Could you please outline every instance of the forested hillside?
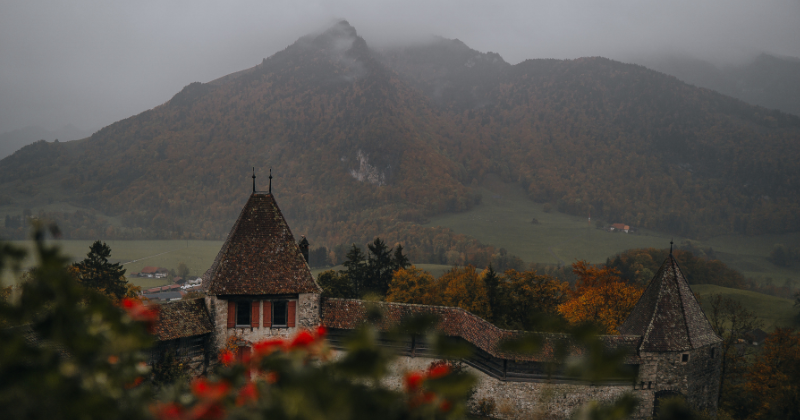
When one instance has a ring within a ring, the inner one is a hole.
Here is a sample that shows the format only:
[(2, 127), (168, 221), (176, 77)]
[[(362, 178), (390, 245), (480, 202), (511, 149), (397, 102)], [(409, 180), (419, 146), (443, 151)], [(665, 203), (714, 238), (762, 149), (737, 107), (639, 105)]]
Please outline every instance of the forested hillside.
[[(420, 227), (418, 223), (435, 214), (466, 210), (482, 199), (471, 188), (489, 173), (523, 185), (534, 200), (551, 203), (561, 211), (693, 236), (725, 232), (765, 233), (800, 229), (800, 118), (743, 103), (641, 67), (598, 58), (571, 60), (531, 60), (511, 66), (495, 54), (479, 54), (458, 41), (440, 40), (431, 44), (377, 53), (344, 21), (322, 34), (305, 37), (254, 67), (207, 83), (191, 83), (165, 104), (104, 128), (85, 140), (66, 143), (34, 143), (0, 162), (0, 204), (26, 206), (45, 200), (96, 209), (121, 221), (102, 225), (103, 237), (224, 238), (251, 189), (251, 167), (256, 167), (258, 189), (266, 190), (268, 169), (273, 167), (273, 191), (296, 234), (305, 233), (315, 245), (363, 244), (379, 235), (389, 244), (402, 243), (413, 261), (434, 261), (450, 249), (464, 254), (473, 262), (487, 261), (493, 250), (445, 229)], [(64, 234), (80, 237), (86, 226), (67, 225)], [(22, 235), (23, 229), (15, 225), (0, 232), (4, 236)], [(60, 218), (54, 211), (41, 216)]]

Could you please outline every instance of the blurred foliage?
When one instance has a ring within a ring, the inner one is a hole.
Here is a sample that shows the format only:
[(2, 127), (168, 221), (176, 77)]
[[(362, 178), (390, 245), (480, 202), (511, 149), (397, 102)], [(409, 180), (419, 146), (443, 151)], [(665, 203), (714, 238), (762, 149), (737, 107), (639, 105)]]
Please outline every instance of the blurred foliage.
[[(134, 322), (134, 315), (124, 311), (100, 292), (83, 288), (74, 278), (67, 268), (68, 259), (59, 253), (58, 248), (44, 244), (45, 229), (38, 227), (35, 236), (35, 249), (38, 265), (8, 299), (0, 301), (0, 318), (4, 326), (0, 331), (0, 410), (7, 418), (46, 419), (136, 419), (149, 417), (146, 406), (151, 397), (148, 386), (133, 386), (149, 373), (143, 351), (153, 343), (144, 323)], [(0, 253), (0, 270), (20, 263), (22, 252), (4, 244)]]

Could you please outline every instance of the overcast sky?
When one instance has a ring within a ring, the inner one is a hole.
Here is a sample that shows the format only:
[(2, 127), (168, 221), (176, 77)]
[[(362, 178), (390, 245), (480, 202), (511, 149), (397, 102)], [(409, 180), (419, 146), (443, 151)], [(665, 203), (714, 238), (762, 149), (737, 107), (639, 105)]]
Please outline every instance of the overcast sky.
[(319, 31), (338, 19), (347, 19), (370, 45), (409, 42), (433, 35), (460, 39), (475, 50), (497, 52), (513, 64), (528, 58), (574, 58), (584, 56), (626, 57), (636, 53), (682, 52), (721, 63), (743, 60), (761, 51), (800, 58), (800, 0), (528, 0), (524, 1), (414, 0), (393, 1), (367, 0), (317, 1), (307, 0), (174, 0), (97, 0), (0, 0), (0, 133), (36, 124), (51, 128), (71, 123), (82, 129), (96, 129), (161, 104), (190, 82), (205, 82), (254, 65), (308, 33)]

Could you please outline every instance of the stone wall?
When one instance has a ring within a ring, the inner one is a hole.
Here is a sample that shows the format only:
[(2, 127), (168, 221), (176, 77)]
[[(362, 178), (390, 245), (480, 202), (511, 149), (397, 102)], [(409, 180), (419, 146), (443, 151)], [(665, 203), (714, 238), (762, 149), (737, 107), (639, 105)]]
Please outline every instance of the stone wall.
[(688, 403), (696, 409), (715, 415), (717, 411), (719, 393), (721, 384), (721, 365), (722, 361), (721, 350), (721, 344), (712, 344), (695, 350), (691, 352), (688, 368), (688, 392), (686, 395)]
[(310, 330), (319, 326), (321, 322), (320, 315), (320, 303), (321, 295), (316, 293), (310, 293), (306, 294), (299, 294), (297, 309), (297, 321), (296, 325), (301, 328), (309, 329)]
[[(610, 402), (620, 397), (627, 392), (631, 392), (642, 400), (652, 400), (653, 392), (649, 390), (635, 390), (629, 385), (593, 385), (578, 383), (518, 382), (498, 380), (468, 366), (467, 370), (478, 378), (475, 395), (471, 402), (473, 410), (477, 410), (477, 403), (482, 399), (493, 399), (496, 405), (496, 410), (492, 417), (507, 419), (529, 419), (536, 418), (559, 419), (569, 418), (573, 412), (592, 401)], [(401, 356), (394, 361), (389, 374), (383, 383), (395, 389), (401, 389), (403, 385), (402, 378), (407, 371), (424, 370), (437, 359), (425, 357), (407, 357)], [(633, 418), (646, 418), (650, 414), (639, 409)]]
[[(712, 414), (716, 414), (720, 382), (721, 368), (720, 343), (715, 343), (693, 350), (688, 350), (683, 352), (653, 353), (642, 352), (640, 356), (643, 362), (640, 368), (640, 378), (636, 385), (639, 389), (643, 384), (647, 391), (655, 392), (662, 391), (674, 391), (685, 397), (689, 406), (697, 410), (708, 412)], [(642, 410), (652, 415), (653, 411), (654, 399), (644, 400)], [(684, 355), (688, 355), (688, 361), (683, 361)], [(712, 358), (712, 348), (714, 353)]]

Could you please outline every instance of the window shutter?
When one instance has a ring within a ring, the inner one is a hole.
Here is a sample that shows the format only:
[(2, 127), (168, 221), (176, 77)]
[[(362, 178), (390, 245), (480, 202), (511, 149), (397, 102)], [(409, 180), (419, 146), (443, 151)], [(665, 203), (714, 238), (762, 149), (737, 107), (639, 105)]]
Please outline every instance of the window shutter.
[(228, 311), (227, 324), (227, 328), (234, 328), (236, 320), (235, 321), (236, 309), (235, 302), (229, 301), (228, 302)]
[(251, 311), (252, 309), (251, 316), (251, 327), (254, 328), (258, 328), (259, 326), (259, 317), (260, 301), (255, 300), (257, 301), (252, 301), (251, 305)]
[(271, 328), (272, 324), (272, 306), (271, 301), (265, 301), (263, 307), (264, 305), (263, 312), (263, 326), (266, 328)]
[(295, 327), (296, 301), (293, 300), (288, 302), (288, 314), (287, 327)]

